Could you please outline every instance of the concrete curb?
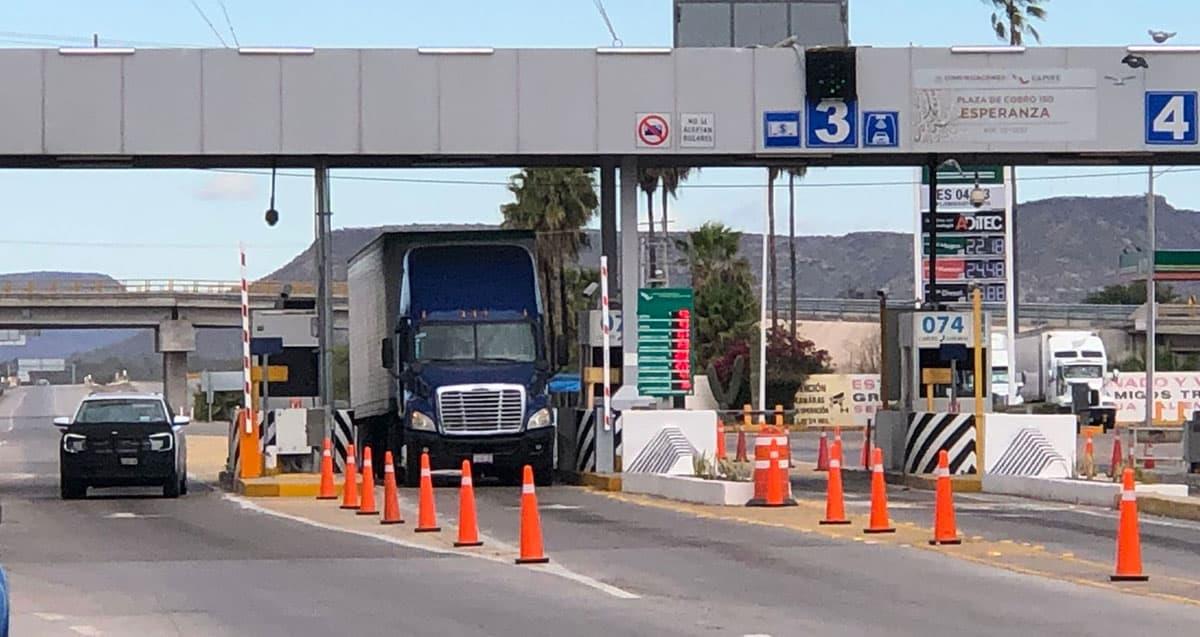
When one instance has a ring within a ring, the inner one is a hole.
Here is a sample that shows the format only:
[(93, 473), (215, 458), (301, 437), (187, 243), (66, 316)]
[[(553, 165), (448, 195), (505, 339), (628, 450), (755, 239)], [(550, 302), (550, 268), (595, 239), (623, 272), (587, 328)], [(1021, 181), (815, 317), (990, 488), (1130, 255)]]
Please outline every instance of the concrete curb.
[(707, 480), (690, 476), (654, 474), (650, 473), (630, 473), (623, 476), (621, 490), (626, 493), (634, 493), (661, 497), (673, 500), (719, 506), (743, 506), (754, 497), (754, 483)]
[[(1119, 484), (1097, 480), (1090, 481), (1055, 478), (1039, 478), (1023, 476), (989, 475), (983, 480), (984, 492), (1043, 500), (1110, 508), (1115, 508), (1121, 488)], [(1151, 497), (1177, 499), (1184, 503), (1188, 502), (1186, 485), (1172, 485), (1140, 483), (1136, 485), (1139, 502)], [(1140, 506), (1145, 513), (1145, 507)]]
[(584, 486), (603, 491), (620, 492), (622, 488), (622, 479), (621, 474), (604, 474), (592, 472), (581, 472), (560, 470), (557, 475), (563, 483), (573, 485)]
[(1138, 507), (1140, 513), (1193, 521), (1200, 521), (1200, 499), (1175, 497), (1159, 495), (1138, 496)]
[[(273, 476), (247, 479), (237, 478), (226, 472), (222, 472), (220, 478), (220, 484), (224, 490), (248, 497), (279, 497), (314, 498), (318, 495), (320, 484), (320, 478), (318, 474), (284, 474)], [(339, 483), (334, 485), (340, 497), (341, 484)]]

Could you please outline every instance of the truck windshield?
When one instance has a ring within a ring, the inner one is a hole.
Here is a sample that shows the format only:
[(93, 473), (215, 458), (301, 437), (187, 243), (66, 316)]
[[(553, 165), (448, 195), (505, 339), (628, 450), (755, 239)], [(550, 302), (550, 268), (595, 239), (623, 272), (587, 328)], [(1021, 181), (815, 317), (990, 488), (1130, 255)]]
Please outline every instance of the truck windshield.
[(1095, 379), (1100, 379), (1103, 375), (1103, 370), (1101, 366), (1097, 365), (1073, 365), (1062, 368), (1062, 375), (1064, 379), (1072, 380)]
[(1008, 372), (1007, 368), (999, 367), (992, 367), (992, 377), (991, 375), (992, 382), (997, 384), (1002, 383), (1008, 383)]
[(422, 327), (414, 337), (414, 349), (417, 360), (425, 362), (434, 361), (469, 361), (473, 360), (517, 362), (533, 362), (537, 356), (532, 325), (522, 322), (455, 325), (451, 324), (429, 324)]
[(166, 414), (160, 401), (147, 399), (115, 399), (113, 400), (97, 400), (87, 401), (82, 404), (75, 419), (75, 424), (90, 424), (101, 423), (105, 424), (124, 423), (163, 423), (167, 422)]

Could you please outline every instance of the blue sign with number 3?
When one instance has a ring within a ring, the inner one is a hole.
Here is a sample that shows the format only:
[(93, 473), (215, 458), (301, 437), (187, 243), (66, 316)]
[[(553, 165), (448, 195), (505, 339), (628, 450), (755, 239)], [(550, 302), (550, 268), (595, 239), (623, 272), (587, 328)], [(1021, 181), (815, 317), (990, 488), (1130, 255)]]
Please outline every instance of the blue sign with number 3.
[(858, 147), (857, 124), (858, 114), (856, 101), (825, 100), (815, 104), (808, 103), (806, 116), (807, 120), (806, 138), (808, 147), (813, 148), (844, 147)]
[(1145, 143), (1159, 145), (1197, 145), (1197, 91), (1147, 91), (1145, 95)]

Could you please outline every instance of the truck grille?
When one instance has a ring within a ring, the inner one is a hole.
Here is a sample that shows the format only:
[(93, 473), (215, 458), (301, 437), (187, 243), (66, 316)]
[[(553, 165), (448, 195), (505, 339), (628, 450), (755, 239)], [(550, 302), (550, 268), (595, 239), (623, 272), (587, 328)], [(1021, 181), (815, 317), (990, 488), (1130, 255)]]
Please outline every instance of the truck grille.
[(521, 429), (524, 410), (524, 389), (516, 385), (489, 385), (485, 386), (452, 386), (439, 389), (438, 398), (439, 415), (443, 431), (448, 434), (480, 434), (517, 432)]
[(133, 454), (143, 451), (148, 450), (149, 446), (148, 440), (137, 438), (121, 437), (117, 438), (107, 437), (88, 438), (87, 447), (92, 453), (101, 454)]

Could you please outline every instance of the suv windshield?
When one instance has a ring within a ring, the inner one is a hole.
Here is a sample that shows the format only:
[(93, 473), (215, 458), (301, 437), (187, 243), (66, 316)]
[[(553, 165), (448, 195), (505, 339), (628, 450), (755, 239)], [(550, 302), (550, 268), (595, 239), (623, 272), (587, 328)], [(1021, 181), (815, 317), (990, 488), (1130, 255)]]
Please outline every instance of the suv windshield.
[(167, 423), (167, 417), (160, 401), (151, 399), (112, 399), (87, 401), (82, 404), (75, 418), (75, 423), (79, 424), (146, 423)]
[(529, 323), (522, 322), (454, 325), (450, 324), (426, 324), (414, 335), (414, 352), (417, 360), (424, 362), (435, 361), (479, 361), (533, 362), (536, 357), (536, 349), (532, 327)]

